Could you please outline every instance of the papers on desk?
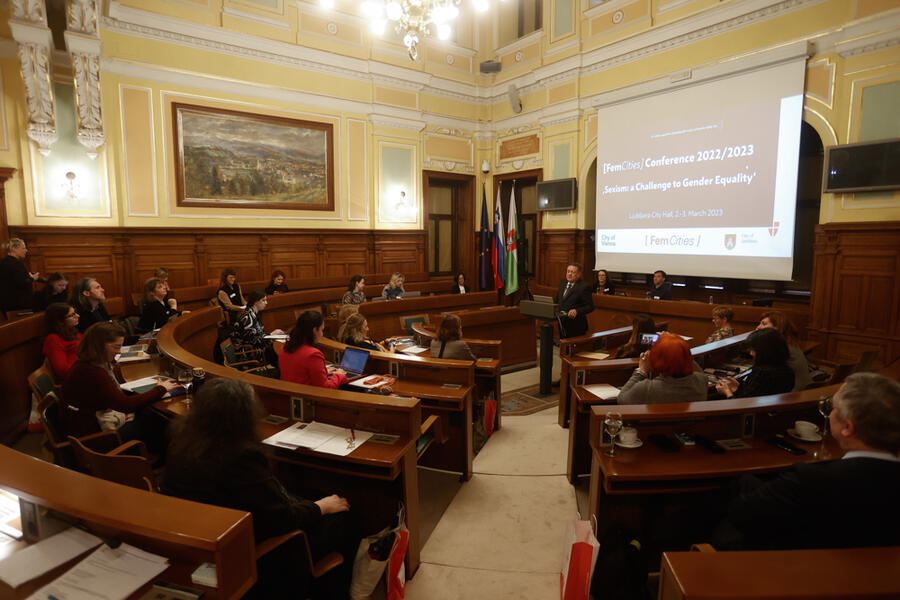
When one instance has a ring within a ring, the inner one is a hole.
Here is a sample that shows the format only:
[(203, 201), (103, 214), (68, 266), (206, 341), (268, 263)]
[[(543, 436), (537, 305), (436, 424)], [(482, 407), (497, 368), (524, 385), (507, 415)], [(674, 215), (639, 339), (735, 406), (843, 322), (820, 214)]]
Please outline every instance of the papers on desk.
[(398, 350), (400, 352), (411, 355), (417, 355), (421, 353), (429, 350), (429, 349), (421, 346), (415, 345), (410, 345)]
[(607, 384), (590, 384), (582, 387), (587, 391), (604, 400), (609, 400), (616, 399), (618, 396), (620, 391), (617, 387)]
[[(73, 527), (66, 530), (31, 545), (11, 555), (0, 563), (0, 578), (12, 587), (16, 587), (39, 576), (89, 550), (103, 542), (94, 535)], [(43, 600), (47, 598), (47, 594), (40, 596)]]
[[(120, 388), (126, 391), (140, 394), (145, 392), (151, 390), (158, 385), (160, 380), (164, 380), (175, 383), (175, 380), (162, 375), (154, 375), (132, 381), (120, 384)], [(170, 390), (162, 398), (168, 398), (186, 394), (187, 390), (182, 386), (178, 386)]]
[(139, 588), (158, 575), (168, 567), (168, 560), (164, 557), (152, 554), (124, 543), (114, 550), (105, 544), (57, 579), (31, 595), (28, 600), (45, 600), (50, 597), (62, 600), (115, 600), (127, 598)]
[(122, 346), (120, 353), (115, 356), (115, 363), (121, 363), (135, 362), (149, 360), (150, 356), (148, 352), (149, 345), (145, 344), (138, 344), (140, 345)]
[(0, 490), (0, 531), (7, 536), (0, 536), (0, 538), (17, 539), (22, 537), (20, 507), (18, 497), (4, 490)]
[(278, 341), (288, 341), (290, 337), (289, 334), (269, 334), (263, 337), (267, 340)]
[(142, 335), (139, 339), (143, 341), (155, 340), (159, 331), (159, 328), (153, 330)]
[(351, 445), (348, 441), (351, 437), (351, 430), (344, 428), (313, 421), (309, 423), (297, 423), (264, 440), (264, 443), (283, 448), (296, 449), (301, 447), (319, 452), (341, 456), (346, 456), (370, 438), (374, 433), (354, 430), (355, 442)]
[(609, 357), (608, 353), (585, 351), (587, 352), (581, 352), (575, 355), (578, 357), (589, 358), (587, 359), (603, 360)]

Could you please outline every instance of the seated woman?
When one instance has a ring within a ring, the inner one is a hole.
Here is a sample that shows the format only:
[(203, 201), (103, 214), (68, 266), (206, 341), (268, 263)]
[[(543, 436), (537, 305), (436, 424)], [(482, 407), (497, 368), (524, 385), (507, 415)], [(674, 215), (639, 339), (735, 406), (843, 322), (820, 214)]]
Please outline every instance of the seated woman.
[(33, 288), (33, 283), (39, 279), (39, 272), (29, 272), (24, 262), (28, 251), (25, 242), (19, 238), (12, 238), (3, 245), (7, 252), (7, 256), (0, 261), (0, 310), (8, 311), (30, 309), (32, 304)]
[(645, 351), (649, 349), (649, 345), (641, 344), (641, 338), (643, 334), (652, 334), (657, 332), (653, 318), (646, 314), (640, 313), (635, 316), (633, 320), (633, 329), (630, 337), (626, 344), (620, 347), (613, 358), (637, 358)]
[(789, 352), (784, 338), (775, 328), (763, 328), (753, 332), (748, 336), (746, 343), (753, 358), (752, 372), (739, 383), (734, 377), (722, 378), (716, 387), (718, 392), (728, 397), (747, 397), (769, 395), (790, 392), (794, 386), (794, 373), (787, 363)]
[(462, 272), (457, 273), (455, 281), (451, 288), (451, 293), (458, 294), (462, 294), (469, 293), (469, 286), (466, 285), (466, 275)]
[(395, 272), (391, 277), (389, 283), (384, 286), (382, 293), (382, 298), (389, 300), (392, 299), (401, 299), (405, 291), (403, 285), (405, 279), (403, 274), (399, 272)]
[(216, 298), (225, 313), (226, 319), (229, 324), (233, 324), (241, 313), (246, 307), (246, 301), (242, 295), (240, 285), (237, 283), (235, 270), (231, 268), (226, 268), (221, 272), (220, 283)]
[(733, 337), (735, 333), (731, 323), (735, 312), (729, 307), (720, 305), (713, 308), (712, 313), (712, 322), (717, 329), (707, 337), (704, 343), (706, 344), (728, 338)]
[(139, 332), (144, 333), (160, 328), (168, 322), (181, 314), (177, 309), (177, 301), (173, 298), (165, 301), (168, 290), (163, 281), (157, 278), (150, 278), (145, 283), (143, 291), (144, 299), (142, 313), (137, 327)]
[(364, 292), (365, 282), (363, 275), (356, 274), (350, 279), (347, 291), (342, 295), (341, 303), (345, 305), (358, 305), (363, 303), (367, 300)]
[(381, 345), (369, 338), (369, 328), (365, 316), (357, 312), (350, 315), (338, 331), (338, 340), (342, 343), (374, 351), (386, 351)]
[(33, 300), (33, 311), (43, 311), (52, 303), (68, 303), (68, 281), (64, 273), (54, 272), (48, 278), (44, 288), (34, 293)]
[(687, 342), (677, 335), (663, 333), (650, 349), (640, 355), (639, 365), (631, 377), (621, 389), (617, 400), (617, 404), (642, 404), (701, 401), (707, 399), (707, 378), (693, 359)]
[(81, 278), (73, 285), (71, 303), (75, 308), (79, 315), (78, 330), (83, 333), (92, 325), (96, 323), (109, 322), (110, 318), (104, 306), (105, 296), (105, 290), (95, 278)]
[(328, 371), (323, 353), (315, 345), (324, 334), (324, 319), (319, 311), (307, 310), (297, 318), (295, 326), (290, 333), (290, 338), (278, 354), (281, 379), (298, 383), (335, 389), (348, 382), (345, 372), (339, 368)]
[(615, 295), (615, 285), (609, 279), (608, 272), (604, 269), (598, 269), (596, 276), (596, 282), (593, 289), (593, 293), (598, 294)]
[(272, 274), (270, 284), (265, 289), (266, 295), (275, 295), (281, 293), (285, 293), (289, 292), (289, 289), (285, 282), (286, 277), (283, 271), (279, 270), (275, 270)]
[(801, 390), (807, 387), (812, 381), (809, 371), (809, 365), (806, 357), (800, 345), (800, 340), (796, 329), (786, 315), (778, 310), (764, 313), (757, 329), (774, 328), (782, 335), (788, 345), (789, 357), (787, 363), (792, 370), (795, 378), (793, 391)]
[(48, 334), (43, 343), (43, 355), (50, 364), (55, 380), (58, 385), (64, 381), (70, 369), (77, 359), (76, 351), (83, 335), (77, 330), (79, 317), (77, 311), (70, 305), (66, 303), (53, 303), (48, 306), (45, 313), (45, 317)]
[[(278, 356), (275, 352), (270, 340), (265, 339), (266, 333), (260, 318), (260, 313), (267, 307), (267, 298), (263, 290), (254, 290), (247, 296), (247, 307), (237, 319), (232, 327), (231, 339), (234, 344), (240, 344), (257, 348), (265, 354), (266, 362), (278, 367)], [(271, 332), (272, 335), (284, 335), (283, 329), (276, 329)]]
[(461, 339), (462, 335), (461, 320), (457, 315), (449, 314), (444, 317), (437, 334), (437, 338), (430, 343), (430, 353), (433, 358), (437, 358), (467, 360), (475, 360), (475, 356), (472, 353), (467, 343)]
[[(347, 597), (356, 548), (359, 540), (348, 517), (349, 503), (337, 495), (326, 496), (314, 502), (292, 495), (275, 476), (267, 450), (257, 432), (256, 424), (264, 413), (251, 386), (242, 381), (225, 378), (217, 378), (206, 382), (196, 396), (191, 410), (185, 418), (172, 424), (173, 436), (160, 486), (163, 493), (194, 501), (250, 512), (253, 518), (253, 529), (256, 542), (302, 528), (308, 538), (314, 561), (335, 550), (344, 554), (344, 564), (327, 574), (317, 583), (339, 592), (335, 597)], [(292, 597), (307, 598), (310, 576), (302, 567), (307, 562), (302, 546), (291, 542), (276, 549), (260, 561), (255, 597), (282, 597), (287, 589), (293, 590)]]
[[(143, 440), (152, 449), (157, 451), (162, 448), (163, 430), (150, 415), (137, 411), (163, 398), (164, 393), (177, 387), (177, 383), (165, 380), (146, 392), (138, 394), (127, 394), (121, 389), (112, 369), (112, 362), (123, 344), (125, 331), (120, 325), (111, 323), (96, 323), (87, 330), (77, 349), (77, 360), (70, 369), (63, 384), (59, 418), (64, 434), (79, 437), (104, 430), (117, 430), (123, 442), (135, 439)], [(132, 420), (128, 413), (136, 413)]]

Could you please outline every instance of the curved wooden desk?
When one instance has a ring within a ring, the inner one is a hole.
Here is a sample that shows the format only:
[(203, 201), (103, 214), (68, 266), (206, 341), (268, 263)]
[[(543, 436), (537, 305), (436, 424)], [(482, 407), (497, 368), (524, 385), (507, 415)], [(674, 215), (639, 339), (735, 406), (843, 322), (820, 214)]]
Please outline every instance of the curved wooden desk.
[(497, 303), (497, 291), (486, 291), (467, 294), (450, 294), (365, 303), (360, 305), (360, 313), (366, 316), (370, 329), (370, 334), (373, 339), (382, 339), (407, 333), (401, 326), (400, 317), (409, 315), (426, 314), (435, 315), (448, 311), (493, 306)]

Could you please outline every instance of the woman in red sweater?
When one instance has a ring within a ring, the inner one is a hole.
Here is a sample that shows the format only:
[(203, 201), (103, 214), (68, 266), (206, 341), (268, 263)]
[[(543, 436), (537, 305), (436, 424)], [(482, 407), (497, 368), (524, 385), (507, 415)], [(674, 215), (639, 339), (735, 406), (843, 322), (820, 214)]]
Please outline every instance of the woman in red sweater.
[(144, 440), (152, 450), (158, 450), (162, 429), (138, 414), (132, 419), (130, 414), (161, 399), (164, 394), (178, 385), (174, 382), (162, 381), (150, 390), (140, 394), (126, 394), (120, 387), (113, 372), (111, 363), (123, 344), (126, 331), (118, 324), (103, 322), (88, 327), (77, 349), (77, 360), (70, 370), (62, 388), (62, 400), (59, 409), (59, 418), (65, 434), (79, 437), (103, 430), (117, 430), (123, 442), (136, 439)]
[(79, 318), (77, 311), (70, 305), (66, 303), (52, 303), (46, 308), (45, 317), (48, 334), (43, 343), (43, 355), (49, 361), (56, 383), (60, 384), (64, 381), (70, 369), (76, 360), (76, 350), (82, 336), (77, 329)]
[(287, 342), (279, 353), (279, 367), (282, 380), (335, 389), (348, 382), (345, 372), (339, 368), (328, 371), (323, 353), (313, 345), (324, 335), (324, 319), (318, 311), (307, 310), (299, 316)]

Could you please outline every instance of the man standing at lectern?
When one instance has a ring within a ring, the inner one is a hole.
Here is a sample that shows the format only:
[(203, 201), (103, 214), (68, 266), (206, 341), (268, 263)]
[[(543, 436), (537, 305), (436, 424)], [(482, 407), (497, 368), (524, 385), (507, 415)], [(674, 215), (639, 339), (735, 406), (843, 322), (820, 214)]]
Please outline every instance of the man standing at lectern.
[(558, 304), (559, 314), (558, 319), (561, 339), (584, 335), (588, 329), (588, 323), (585, 315), (591, 312), (594, 308), (591, 295), (591, 288), (589, 284), (581, 280), (582, 266), (578, 263), (571, 262), (567, 266), (565, 280), (561, 281), (554, 302)]

